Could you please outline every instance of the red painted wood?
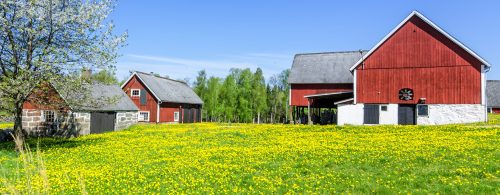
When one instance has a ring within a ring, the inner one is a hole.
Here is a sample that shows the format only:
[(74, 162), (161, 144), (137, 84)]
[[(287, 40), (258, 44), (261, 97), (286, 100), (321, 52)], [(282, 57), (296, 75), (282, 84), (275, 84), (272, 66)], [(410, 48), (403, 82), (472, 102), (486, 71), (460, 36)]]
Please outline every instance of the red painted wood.
[(492, 112), (496, 114), (500, 114), (500, 108), (492, 108)]
[[(158, 104), (156, 99), (153, 95), (151, 91), (145, 87), (145, 85), (136, 77), (138, 76), (134, 76), (132, 79), (131, 78), (122, 89), (132, 100), (139, 109), (141, 111), (149, 111), (150, 113), (150, 118), (149, 122), (156, 122), (157, 118), (157, 110)], [(146, 89), (147, 93), (146, 99), (147, 99), (146, 105), (141, 105), (140, 102), (140, 97), (132, 97), (131, 94), (131, 90), (133, 89)]]
[(291, 84), (291, 106), (307, 106), (308, 104), (307, 98), (304, 98), (304, 96), (325, 93), (344, 92), (353, 90), (353, 84)]
[[(180, 104), (170, 103), (162, 103), (160, 109), (160, 122), (175, 122), (174, 119), (174, 112), (179, 112), (179, 117), (181, 113), (180, 108)], [(179, 119), (180, 121), (180, 116)]]
[(56, 90), (50, 85), (43, 85), (34, 90), (23, 104), (23, 109), (47, 110), (61, 110), (66, 111), (70, 109), (67, 105), (65, 101), (64, 101)]
[[(356, 70), (357, 92), (357, 103), (395, 103), (402, 104), (407, 103), (416, 104), (419, 98), (426, 98), (426, 104), (481, 104), (481, 83), (480, 62), (457, 45), (417, 17), (413, 17), (375, 51), (365, 59), (364, 66), (358, 66)], [(412, 88), (415, 94), (413, 101), (400, 101), (398, 95), (401, 88)]]

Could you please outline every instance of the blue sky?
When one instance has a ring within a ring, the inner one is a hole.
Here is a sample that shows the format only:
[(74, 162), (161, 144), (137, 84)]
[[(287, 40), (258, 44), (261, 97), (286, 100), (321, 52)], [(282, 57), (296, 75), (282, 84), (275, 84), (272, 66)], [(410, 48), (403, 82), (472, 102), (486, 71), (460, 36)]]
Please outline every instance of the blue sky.
[(129, 75), (129, 70), (138, 70), (146, 72), (154, 72), (177, 79), (189, 78), (193, 82), (198, 71), (204, 69), (212, 76), (225, 76), (231, 67), (256, 69), (261, 66), (267, 78), (290, 67), (295, 54), (300, 53), (356, 50), (369, 49), (375, 45), (413, 10), (417, 10), (488, 61), (493, 67), (487, 78), (500, 80), (500, 15), (498, 11), (500, 7), (500, 1), (433, 1), (429, 0), (393, 1), (328, 1), (258, 0), (248, 1), (222, 0), (218, 1), (166, 0), (151, 1), (121, 0), (111, 16), (119, 33), (127, 30), (129, 34), (128, 45), (119, 52), (123, 55), (118, 59), (117, 74), (120, 80)]

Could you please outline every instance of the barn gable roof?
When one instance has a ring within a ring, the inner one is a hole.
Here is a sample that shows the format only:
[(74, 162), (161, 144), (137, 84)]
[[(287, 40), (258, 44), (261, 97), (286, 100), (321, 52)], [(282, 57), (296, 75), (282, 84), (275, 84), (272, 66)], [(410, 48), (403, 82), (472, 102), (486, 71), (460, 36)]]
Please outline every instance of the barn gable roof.
[(384, 43), (391, 37), (406, 23), (412, 18), (414, 17), (418, 17), (419, 18), (439, 32), (463, 49), (486, 66), (491, 68), (491, 65), (485, 60), (473, 51), (442, 29), (427, 18), (420, 13), (416, 11), (414, 11), (399, 24), (387, 35), (378, 43), (370, 50), (363, 56), (363, 58), (358, 60), (349, 70), (352, 71), (361, 64), (362, 61), (368, 57), (375, 51)]
[(486, 85), (487, 101), (488, 107), (491, 107), (500, 108), (500, 80), (488, 80)]
[(352, 65), (362, 57), (367, 51), (346, 51), (344, 52), (309, 53), (295, 55), (288, 82), (291, 84), (307, 84), (330, 83), (353, 83), (353, 76), (349, 69)]
[(150, 74), (136, 71), (132, 74), (130, 78), (122, 87), (123, 88), (130, 80), (133, 76), (137, 76), (140, 81), (152, 92), (153, 96), (158, 100), (162, 102), (182, 103), (193, 104), (203, 104), (202, 100), (185, 82), (157, 76)]
[[(88, 86), (87, 90), (89, 90), (89, 102), (81, 102), (82, 94), (78, 92), (69, 94), (65, 94), (61, 91), (63, 98), (69, 105), (72, 110), (85, 111), (137, 111), (139, 110), (133, 102), (122, 90), (119, 86), (115, 85), (111, 85), (99, 84), (96, 83)], [(78, 104), (74, 103), (78, 101)]]

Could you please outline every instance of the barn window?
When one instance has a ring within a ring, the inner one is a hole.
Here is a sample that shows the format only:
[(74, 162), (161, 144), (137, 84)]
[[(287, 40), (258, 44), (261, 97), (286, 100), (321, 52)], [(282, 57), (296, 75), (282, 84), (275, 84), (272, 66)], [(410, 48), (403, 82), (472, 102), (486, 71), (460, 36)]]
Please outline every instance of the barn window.
[(387, 111), (388, 110), (388, 106), (386, 105), (382, 105), (381, 107), (381, 111)]
[(418, 111), (417, 109), (418, 115), (419, 116), (428, 116), (428, 111), (429, 113), (428, 109), (428, 105), (418, 105)]
[(179, 112), (174, 112), (174, 121), (177, 122), (179, 121)]
[(41, 117), (43, 122), (55, 122), (56, 115), (54, 111), (46, 110), (44, 111), (42, 111), (42, 117)]
[(131, 96), (134, 97), (139, 97), (140, 95), (140, 90), (138, 89), (132, 89), (131, 92)]
[(493, 113), (492, 108), (493, 107), (489, 107), (487, 110), (488, 113)]
[(139, 114), (139, 119), (137, 120), (142, 121), (149, 121), (149, 112), (143, 111), (142, 110)]

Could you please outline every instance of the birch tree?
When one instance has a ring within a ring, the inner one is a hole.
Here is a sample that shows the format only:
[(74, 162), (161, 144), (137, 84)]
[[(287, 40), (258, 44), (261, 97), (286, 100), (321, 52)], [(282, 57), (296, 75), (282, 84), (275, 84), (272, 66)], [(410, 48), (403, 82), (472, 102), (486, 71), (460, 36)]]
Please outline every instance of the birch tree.
[(0, 101), (14, 105), (10, 108), (15, 115), (15, 122), (14, 129), (16, 138), (24, 140), (22, 128), (22, 107), (31, 90), (46, 82), (61, 86), (69, 90), (81, 90), (77, 93), (82, 93), (82, 82), (76, 74), (83, 68), (113, 69), (117, 54), (117, 50), (124, 45), (127, 34), (116, 35), (113, 33), (114, 25), (107, 18), (114, 8), (115, 1), (110, 0), (0, 0), (0, 92)]

